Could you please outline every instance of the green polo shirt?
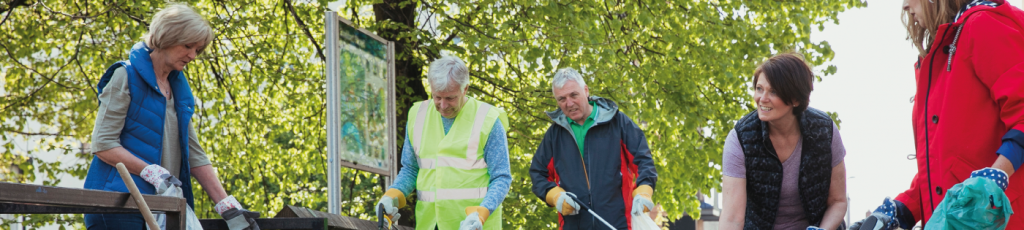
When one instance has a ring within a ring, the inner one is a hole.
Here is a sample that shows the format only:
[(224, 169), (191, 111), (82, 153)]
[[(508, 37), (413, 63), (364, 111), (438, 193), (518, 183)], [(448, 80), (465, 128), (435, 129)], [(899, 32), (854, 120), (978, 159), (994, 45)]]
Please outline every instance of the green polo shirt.
[(589, 103), (592, 107), (592, 112), (588, 118), (585, 121), (583, 125), (579, 125), (574, 121), (571, 118), (567, 117), (568, 122), (575, 136), (578, 147), (580, 151), (581, 157), (584, 155), (584, 144), (585, 136), (590, 127), (594, 124), (596, 118), (598, 113), (598, 110), (595, 105), (595, 102), (591, 101)]

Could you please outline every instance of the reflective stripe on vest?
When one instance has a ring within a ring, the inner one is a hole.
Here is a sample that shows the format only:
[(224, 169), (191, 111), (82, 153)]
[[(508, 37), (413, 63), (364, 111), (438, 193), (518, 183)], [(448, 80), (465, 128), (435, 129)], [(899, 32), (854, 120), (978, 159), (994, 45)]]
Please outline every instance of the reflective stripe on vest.
[(438, 157), (438, 160), (432, 159), (426, 159), (420, 158), (418, 159), (419, 167), (423, 169), (433, 169), (437, 167), (450, 167), (462, 169), (483, 169), (488, 167), (484, 159), (466, 159), (451, 157)]
[(450, 200), (473, 199), (480, 199), (484, 198), (487, 192), (487, 187), (483, 187), (479, 188), (457, 189), (439, 189), (435, 192), (427, 191), (417, 191), (417, 196), (419, 201), (434, 202), (440, 200)]
[[(422, 148), (422, 138), (428, 107), (433, 100), (427, 100), (419, 107), (414, 125), (413, 138), (412, 142), (415, 154), (416, 154), (420, 168), (429, 169), (433, 169), (436, 167), (450, 167), (462, 169), (480, 169), (487, 168), (487, 164), (484, 160), (477, 157), (480, 139), (480, 135), (470, 135), (465, 159), (451, 157), (439, 156), (437, 160), (419, 158)], [(480, 102), (473, 122), (473, 127), (470, 134), (475, 134), (480, 133), (488, 113), (493, 106), (485, 103)]]
[(431, 100), (427, 100), (420, 104), (418, 111), (416, 119), (414, 123), (413, 134), (413, 139), (411, 143), (413, 146), (414, 152), (418, 157), (422, 149), (422, 144), (420, 143), (422, 139), (422, 134), (424, 127), (427, 114), (429, 107), (433, 104)]

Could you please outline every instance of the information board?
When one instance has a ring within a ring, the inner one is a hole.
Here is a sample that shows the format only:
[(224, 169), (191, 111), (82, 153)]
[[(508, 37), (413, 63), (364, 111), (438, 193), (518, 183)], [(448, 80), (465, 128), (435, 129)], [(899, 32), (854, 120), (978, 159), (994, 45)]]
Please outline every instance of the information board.
[(329, 198), (329, 213), (340, 213), (340, 169), (345, 167), (379, 174), (386, 177), (386, 184), (390, 184), (391, 176), (395, 175), (397, 146), (394, 139), (396, 135), (394, 69), (394, 44), (364, 29), (354, 27), (352, 23), (338, 16), (335, 12), (327, 11), (325, 27), (327, 64), (325, 69), (327, 80), (327, 127)]

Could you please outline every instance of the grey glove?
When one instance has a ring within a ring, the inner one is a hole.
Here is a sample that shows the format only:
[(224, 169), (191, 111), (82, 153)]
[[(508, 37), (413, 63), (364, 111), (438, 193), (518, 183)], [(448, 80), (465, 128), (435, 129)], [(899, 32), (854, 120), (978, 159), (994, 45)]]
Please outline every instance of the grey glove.
[(259, 213), (250, 211), (243, 209), (240, 203), (232, 196), (228, 196), (228, 197), (220, 201), (214, 208), (222, 217), (226, 222), (230, 230), (258, 230), (260, 229), (255, 220), (255, 219), (260, 217)]
[(167, 190), (173, 187), (179, 187), (179, 189), (182, 185), (182, 182), (180, 180), (173, 176), (169, 174), (164, 174), (159, 177), (163, 178), (163, 182), (160, 184), (156, 186), (156, 194), (162, 194)]
[(173, 186), (181, 187), (182, 183), (179, 179), (171, 175), (169, 171), (158, 165), (154, 164), (146, 167), (139, 174), (142, 179), (148, 182), (153, 185), (156, 189), (155, 194), (162, 194)]
[(261, 217), (260, 213), (250, 211), (242, 209), (233, 208), (221, 213), (222, 217), (226, 222), (230, 230), (261, 230), (254, 219)]

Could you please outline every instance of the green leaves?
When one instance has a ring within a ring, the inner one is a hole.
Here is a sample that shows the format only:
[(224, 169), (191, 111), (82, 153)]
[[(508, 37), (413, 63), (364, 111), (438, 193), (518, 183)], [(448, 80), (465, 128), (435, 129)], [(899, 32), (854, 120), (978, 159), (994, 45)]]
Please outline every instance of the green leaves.
[[(500, 1), (425, 3), (419, 15), (437, 18), (437, 25), (417, 24), (415, 28), (406, 28), (399, 33), (422, 34), (408, 52), (426, 64), (435, 56), (416, 54), (446, 50), (466, 60), (472, 71), (471, 95), (504, 108), (510, 115), (511, 128), (509, 132), (514, 182), (505, 204), (506, 226), (530, 229), (554, 226), (554, 213), (532, 194), (527, 171), (532, 154), (549, 122), (542, 112), (557, 109), (550, 95), (550, 78), (557, 68), (573, 67), (582, 70), (592, 93), (617, 101), (624, 112), (642, 125), (650, 142), (660, 174), (655, 200), (664, 205), (671, 220), (684, 214), (697, 215), (696, 195), (719, 186), (722, 143), (735, 120), (752, 109), (749, 91), (750, 75), (760, 61), (777, 53), (793, 51), (803, 53), (812, 65), (820, 65), (835, 56), (827, 42), (815, 43), (810, 40), (811, 28), (835, 21), (837, 13), (849, 8), (866, 6), (864, 1), (781, 2), (777, 1), (641, 1), (637, 2), (563, 1)], [(340, 12), (347, 12), (374, 2), (368, 1), (353, 1)], [(360, 15), (359, 23), (377, 31), (372, 25), (381, 21)], [(463, 42), (440, 47), (444, 39), (453, 35)], [(825, 77), (836, 72), (833, 66), (821, 72)], [(400, 13), (393, 11), (378, 12), (376, 16)]]
[[(800, 51), (812, 65), (820, 65), (836, 56), (827, 42), (811, 42), (810, 29), (837, 22), (838, 12), (867, 5), (859, 0), (792, 1), (613, 1), (501, 0), (429, 2), (405, 0), (351, 0), (336, 11), (356, 24), (394, 41), (398, 47), (398, 88), (399, 133), (404, 133), (405, 113), (413, 102), (427, 97), (423, 86), (426, 64), (445, 53), (463, 58), (472, 70), (471, 95), (507, 110), (512, 128), (508, 130), (513, 182), (504, 204), (506, 227), (518, 229), (554, 228), (557, 214), (531, 192), (528, 170), (534, 151), (550, 121), (543, 112), (557, 109), (550, 95), (550, 78), (558, 68), (572, 67), (582, 71), (592, 94), (618, 101), (621, 110), (644, 128), (660, 175), (654, 198), (673, 219), (698, 213), (697, 193), (707, 194), (720, 184), (722, 142), (736, 119), (752, 109), (749, 91), (750, 74), (761, 60), (779, 52)], [(280, 1), (258, 0), (228, 1), (194, 0), (186, 2), (209, 20), (217, 38), (185, 71), (198, 101), (193, 120), (202, 145), (218, 170), (226, 190), (250, 209), (272, 216), (286, 204), (323, 210), (327, 207), (324, 62), (317, 53), (323, 46), (323, 17), (327, 1)], [(16, 165), (23, 175), (0, 166), (3, 181), (29, 182), (40, 176), (46, 184), (55, 184), (67, 176), (83, 178), (93, 155), (80, 151), (81, 142), (89, 142), (97, 107), (95, 84), (108, 65), (127, 58), (126, 51), (146, 33), (149, 20), (165, 1), (87, 0), (39, 1), (30, 4), (0, 5), (0, 31), (0, 77), (0, 133), (0, 165)], [(380, 177), (352, 170), (342, 171), (343, 214), (371, 220), (372, 204), (383, 194)], [(218, 218), (206, 193), (194, 181), (197, 213), (203, 218)], [(80, 215), (31, 215), (32, 224), (80, 223)], [(47, 151), (78, 159), (72, 164), (37, 158)], [(829, 65), (818, 77), (833, 75), (838, 69)], [(14, 139), (27, 141), (32, 147), (13, 146)]]

